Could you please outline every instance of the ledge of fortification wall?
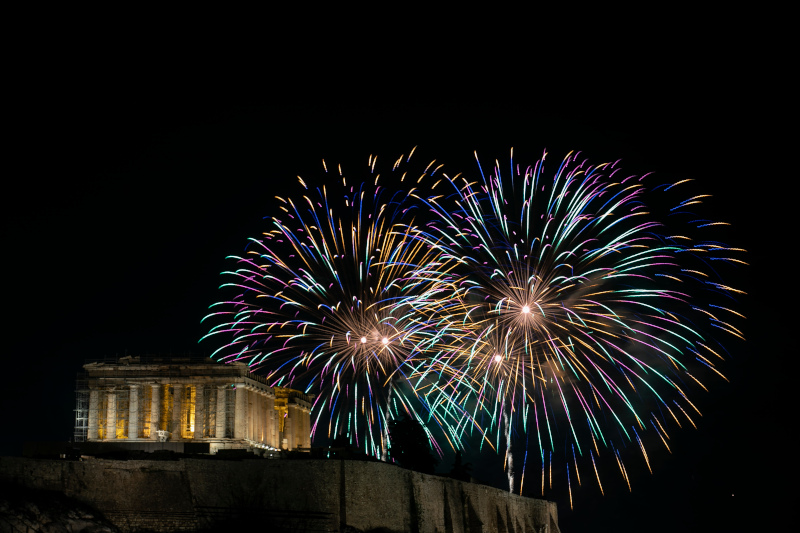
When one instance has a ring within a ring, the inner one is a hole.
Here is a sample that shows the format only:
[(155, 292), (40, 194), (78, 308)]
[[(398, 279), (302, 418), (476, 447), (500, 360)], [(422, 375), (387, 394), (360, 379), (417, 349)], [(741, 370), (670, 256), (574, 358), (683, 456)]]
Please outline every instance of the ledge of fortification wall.
[(379, 528), (400, 532), (415, 531), (421, 533), (500, 531), (558, 533), (555, 503), (516, 496), (493, 488), (410, 471), (386, 463), (332, 460), (255, 460), (233, 461), (190, 459), (175, 461), (125, 461), (92, 459), (80, 462), (39, 459), (2, 457), (0, 461), (0, 481), (32, 488), (57, 491), (100, 510), (123, 531), (146, 529), (165, 532), (197, 529), (211, 524), (216, 520), (246, 516), (251, 522), (304, 521), (323, 531), (339, 531), (345, 524), (364, 531)]
[(365, 530), (381, 527), (394, 531), (417, 531), (421, 533), (491, 531), (539, 532), (543, 529), (550, 532), (557, 523), (557, 512), (554, 502), (521, 497), (494, 488), (406, 470), (382, 463), (360, 462), (345, 462), (346, 495), (348, 502), (372, 502), (365, 505), (347, 505), (346, 524)]

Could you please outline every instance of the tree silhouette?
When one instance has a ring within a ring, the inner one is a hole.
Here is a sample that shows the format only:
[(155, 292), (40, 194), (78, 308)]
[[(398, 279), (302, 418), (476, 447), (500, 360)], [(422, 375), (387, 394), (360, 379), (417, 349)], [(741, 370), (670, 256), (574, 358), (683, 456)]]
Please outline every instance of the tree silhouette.
[(390, 456), (403, 467), (429, 474), (433, 474), (438, 460), (432, 453), (428, 437), (423, 427), (417, 420), (405, 416), (401, 418), (392, 420), (389, 423)]
[(449, 477), (462, 481), (470, 481), (471, 477), (471, 471), (472, 467), (471, 463), (462, 463), (462, 455), (461, 451), (457, 451), (452, 469), (449, 473)]

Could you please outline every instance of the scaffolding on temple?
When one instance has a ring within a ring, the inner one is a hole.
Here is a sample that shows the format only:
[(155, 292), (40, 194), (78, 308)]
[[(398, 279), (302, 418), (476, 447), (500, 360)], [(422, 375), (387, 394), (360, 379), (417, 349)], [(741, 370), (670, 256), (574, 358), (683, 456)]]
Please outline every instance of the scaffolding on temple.
[(75, 421), (73, 438), (73, 442), (77, 443), (86, 442), (88, 431), (89, 409), (89, 400), (88, 375), (85, 371), (77, 372), (76, 384), (75, 417)]

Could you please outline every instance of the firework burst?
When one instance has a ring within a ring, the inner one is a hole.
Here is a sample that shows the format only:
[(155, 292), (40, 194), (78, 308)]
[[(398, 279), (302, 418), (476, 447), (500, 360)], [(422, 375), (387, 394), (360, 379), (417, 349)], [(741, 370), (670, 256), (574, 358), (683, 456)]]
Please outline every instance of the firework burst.
[[(732, 309), (737, 291), (720, 280), (719, 265), (743, 262), (735, 256), (744, 251), (728, 247), (706, 235), (721, 223), (698, 219), (688, 207), (701, 202), (703, 196), (680, 197), (686, 181), (650, 188), (651, 176), (625, 176), (616, 163), (591, 165), (571, 152), (549, 179), (544, 173), (544, 157), (533, 166), (522, 167), (514, 162), (513, 153), (505, 172), (498, 163), (486, 174), (478, 161), (480, 177), (471, 181), (460, 175), (448, 179), (452, 193), (426, 201), (436, 219), (414, 235), (441, 252), (442, 260), (458, 262), (446, 301), (460, 312), (450, 314), (451, 346), (435, 364), (447, 369), (449, 390), (464, 405), (470, 405), (472, 418), (497, 434), (497, 446), (502, 435), (510, 449), (512, 429), (520, 426), (528, 441), (538, 446), (543, 490), (553, 456), (564, 458), (569, 482), (580, 479), (580, 463), (597, 473), (596, 459), (602, 455), (614, 456), (627, 482), (622, 452), (632, 448), (650, 466), (641, 434), (652, 430), (666, 446), (669, 423), (691, 423), (700, 412), (689, 398), (705, 376), (722, 377), (718, 367), (725, 350), (710, 335), (719, 331), (742, 337), (730, 319), (744, 318)], [(515, 488), (510, 450), (506, 453), (510, 487)]]
[(323, 160), (326, 180), (319, 188), (309, 189), (301, 177), (302, 194), (279, 199), (280, 215), (268, 217), (271, 226), (261, 237), (250, 239), (246, 255), (230, 257), (238, 267), (222, 274), (230, 280), (221, 286), (231, 297), (212, 306), (212, 312), (204, 320), (217, 323), (205, 338), (225, 340), (212, 356), (224, 362), (243, 361), (263, 373), (272, 384), (302, 389), (315, 395), (312, 435), (344, 436), (367, 453), (385, 457), (387, 421), (401, 412), (427, 422), (425, 403), (405, 384), (405, 372), (421, 368), (425, 353), (439, 334), (419, 312), (445, 279), (437, 249), (412, 236), (420, 185), (435, 176), (439, 168), (434, 161), (416, 172), (407, 169), (410, 157), (396, 160), (386, 176), (380, 175), (376, 157), (370, 156), (364, 180), (350, 181), (340, 166), (330, 172)]

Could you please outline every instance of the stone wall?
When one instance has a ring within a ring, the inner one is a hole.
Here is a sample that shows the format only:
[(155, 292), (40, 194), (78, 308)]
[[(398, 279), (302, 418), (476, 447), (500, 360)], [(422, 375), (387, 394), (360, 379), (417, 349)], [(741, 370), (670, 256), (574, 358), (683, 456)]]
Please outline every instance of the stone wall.
[(498, 489), (410, 471), (381, 462), (327, 460), (252, 460), (234, 461), (191, 459), (175, 461), (121, 461), (94, 459), (75, 461), (2, 457), (0, 461), (0, 481), (36, 489), (53, 490), (97, 508), (122, 530), (190, 531), (222, 524), (229, 528), (237, 523), (269, 525), (271, 530), (320, 531), (342, 531), (346, 525), (364, 531), (382, 528), (386, 531), (432, 533), (495, 531), (521, 533), (558, 533), (555, 503), (512, 495)]

